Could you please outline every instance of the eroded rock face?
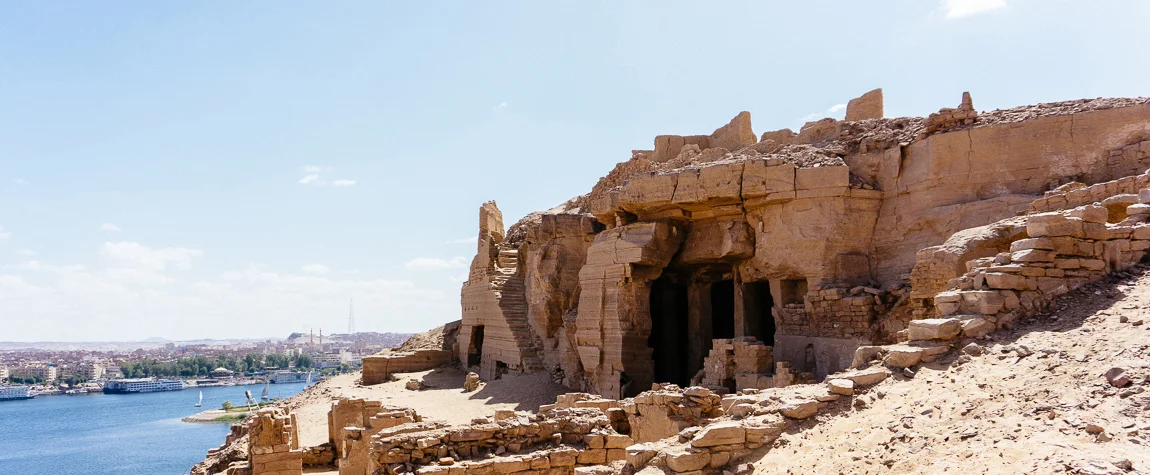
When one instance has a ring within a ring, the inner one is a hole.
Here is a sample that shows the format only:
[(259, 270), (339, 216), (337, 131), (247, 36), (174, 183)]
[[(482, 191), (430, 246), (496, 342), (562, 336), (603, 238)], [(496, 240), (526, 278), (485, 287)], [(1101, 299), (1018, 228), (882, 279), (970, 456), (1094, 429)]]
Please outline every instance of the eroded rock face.
[[(1143, 99), (1083, 100), (978, 113), (968, 93), (959, 105), (924, 118), (883, 119), (882, 90), (875, 90), (849, 102), (846, 122), (827, 119), (809, 123), (797, 132), (782, 129), (755, 137), (746, 112), (709, 135), (666, 135), (655, 138), (653, 150), (637, 150), (588, 193), (552, 210), (527, 217), (506, 233), (493, 202), (480, 210), (480, 247), (462, 296), (464, 317), (458, 346), (460, 361), (473, 363), (484, 378), (497, 378), (501, 371), (549, 371), (566, 386), (615, 398), (632, 396), (664, 381), (685, 385), (694, 380), (725, 391), (777, 384), (779, 367), (799, 381), (805, 373), (817, 379), (851, 365), (856, 347), (899, 340), (946, 340), (959, 334), (980, 335), (1010, 323), (1010, 310), (1034, 300), (1032, 293), (1060, 292), (1053, 280), (1024, 275), (1011, 266), (1064, 268), (1083, 273), (1121, 258), (1124, 251), (1066, 250), (1070, 236), (1097, 241), (1109, 224), (1150, 215), (1150, 206), (1132, 201), (1144, 185), (1136, 175), (1150, 165), (1150, 101)], [(732, 374), (726, 364), (707, 370), (704, 360), (720, 342), (750, 337), (771, 348), (773, 363)], [(933, 356), (924, 352), (883, 353), (892, 368), (912, 366)], [(1081, 206), (1074, 214), (1053, 213), (1048, 217), (1014, 218), (1015, 214), (1065, 211)], [(982, 270), (969, 278), (972, 262)], [(944, 321), (908, 322), (944, 316)], [(1074, 253), (1091, 256), (1071, 263)]]

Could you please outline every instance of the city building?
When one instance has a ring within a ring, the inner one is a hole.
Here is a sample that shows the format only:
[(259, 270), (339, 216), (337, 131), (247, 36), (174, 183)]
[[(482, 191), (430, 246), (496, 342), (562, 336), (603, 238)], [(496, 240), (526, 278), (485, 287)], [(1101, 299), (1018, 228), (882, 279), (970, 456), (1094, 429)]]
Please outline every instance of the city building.
[(9, 374), (7, 366), (1, 365), (0, 366), (0, 380), (4, 380), (7, 379)]
[(89, 381), (103, 378), (105, 375), (105, 368), (103, 364), (87, 361), (80, 364), (77, 371), (77, 376)]
[(57, 369), (54, 365), (34, 364), (15, 367), (9, 370), (9, 378), (38, 378), (46, 382), (57, 380)]
[(347, 350), (342, 349), (329, 353), (324, 353), (313, 355), (313, 362), (318, 369), (338, 367), (343, 364), (349, 364), (352, 360), (352, 355)]

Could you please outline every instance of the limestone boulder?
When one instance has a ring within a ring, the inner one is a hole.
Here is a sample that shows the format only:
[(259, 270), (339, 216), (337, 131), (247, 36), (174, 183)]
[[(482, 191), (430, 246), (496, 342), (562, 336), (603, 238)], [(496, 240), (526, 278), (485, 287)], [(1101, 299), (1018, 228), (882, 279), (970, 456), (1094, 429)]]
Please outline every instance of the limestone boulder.
[(961, 334), (962, 330), (962, 324), (960, 320), (952, 318), (940, 318), (936, 319), (929, 319), (913, 320), (909, 322), (908, 329), (908, 335), (910, 340), (949, 340), (954, 338)]
[(827, 384), (828, 389), (831, 393), (845, 396), (849, 396), (853, 395), (855, 383), (849, 379), (828, 379)]
[(995, 330), (996, 328), (995, 324), (981, 317), (975, 317), (964, 320), (962, 327), (964, 336), (972, 338), (978, 338), (987, 335)]
[(737, 422), (720, 422), (722, 423), (712, 424), (707, 426), (698, 431), (691, 441), (691, 445), (695, 447), (710, 447), (720, 445), (739, 444), (743, 444), (746, 439), (745, 428)]
[(814, 416), (818, 410), (818, 401), (812, 400), (793, 400), (784, 402), (779, 408), (779, 413), (786, 417), (794, 419), (805, 419)]
[(869, 368), (836, 374), (834, 379), (846, 379), (852, 381), (856, 387), (865, 387), (872, 386), (881, 382), (890, 377), (892, 373), (889, 369), (879, 366)]
[(706, 451), (688, 449), (690, 450), (675, 451), (666, 454), (666, 462), (668, 467), (676, 472), (690, 472), (700, 470), (708, 465), (710, 461), (710, 453)]
[(902, 346), (893, 346), (888, 349), (887, 355), (883, 358), (883, 364), (888, 367), (900, 369), (911, 367), (918, 364), (921, 360), (922, 356), (922, 349)]
[(464, 386), (464, 392), (472, 392), (478, 389), (480, 383), (480, 379), (479, 375), (473, 372), (469, 372), (465, 377)]

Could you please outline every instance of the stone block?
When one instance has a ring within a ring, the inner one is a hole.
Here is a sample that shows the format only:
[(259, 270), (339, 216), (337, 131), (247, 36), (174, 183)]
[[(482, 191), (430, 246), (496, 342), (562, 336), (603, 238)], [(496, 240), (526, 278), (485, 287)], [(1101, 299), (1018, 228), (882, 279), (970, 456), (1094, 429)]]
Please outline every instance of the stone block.
[(1078, 218), (1087, 223), (1106, 223), (1109, 215), (1108, 211), (1104, 206), (1092, 205), (1088, 205), (1075, 208), (1069, 212), (1070, 217)]
[(963, 311), (980, 313), (986, 315), (992, 315), (997, 313), (1005, 306), (1005, 299), (1000, 293), (992, 291), (966, 291), (961, 293), (962, 297), (961, 307)]
[(819, 401), (811, 400), (793, 400), (791, 401), (784, 401), (779, 408), (779, 413), (786, 417), (796, 419), (806, 419), (816, 414), (818, 410)]
[(742, 187), (742, 198), (747, 199), (764, 197), (776, 193), (788, 192), (793, 193), (795, 190), (796, 168), (791, 162), (778, 165), (768, 165), (767, 160), (753, 160), (747, 162), (744, 167)]
[(700, 470), (708, 465), (710, 461), (710, 455), (708, 451), (688, 450), (672, 452), (666, 454), (666, 461), (669, 468), (677, 472), (688, 472)]
[(1047, 238), (1028, 238), (1012, 242), (1010, 246), (1010, 251), (1013, 252), (1032, 249), (1047, 250), (1054, 250), (1056, 249), (1053, 241)]
[(690, 444), (695, 447), (709, 447), (721, 445), (738, 444), (743, 444), (745, 441), (745, 428), (737, 422), (723, 422), (709, 425), (698, 431)]
[(880, 366), (873, 367), (839, 374), (833, 376), (837, 379), (847, 379), (852, 381), (856, 387), (863, 387), (872, 386), (881, 382), (886, 379), (892, 374), (890, 370)]
[(941, 318), (937, 319), (929, 319), (913, 320), (908, 323), (908, 335), (911, 340), (931, 340), (933, 339), (946, 340), (952, 339), (961, 334), (961, 321), (951, 318)]
[(802, 168), (796, 169), (795, 178), (795, 184), (796, 190), (810, 190), (828, 188), (848, 187), (850, 183), (849, 180), (849, 167), (845, 166), (829, 166), (827, 167)]
[(1027, 263), (1036, 262), (1053, 262), (1057, 254), (1054, 251), (1031, 249), (1013, 252), (1010, 259), (1014, 262)]
[(900, 369), (911, 367), (917, 364), (921, 361), (922, 353), (922, 349), (902, 346), (893, 346), (888, 348), (887, 354), (882, 363), (888, 367)]
[(976, 338), (984, 336), (994, 331), (996, 328), (995, 324), (981, 317), (976, 317), (963, 321), (963, 333), (965, 337)]
[(849, 379), (829, 379), (827, 382), (828, 389), (831, 393), (845, 396), (849, 396), (853, 395), (854, 387), (854, 382)]
[(1059, 213), (1043, 213), (1027, 217), (1026, 225), (1027, 234), (1031, 237), (1077, 236), (1081, 236), (1083, 232), (1082, 226), (1083, 220), (1075, 218), (1069, 218)]
[(1127, 215), (1133, 216), (1138, 215), (1143, 215), (1150, 214), (1150, 204), (1144, 203), (1127, 206), (1126, 211)]
[(1001, 289), (1024, 290), (1028, 290), (1027, 278), (1021, 275), (1002, 273), (993, 273), (989, 272), (985, 274), (985, 281), (987, 286), (992, 289)]

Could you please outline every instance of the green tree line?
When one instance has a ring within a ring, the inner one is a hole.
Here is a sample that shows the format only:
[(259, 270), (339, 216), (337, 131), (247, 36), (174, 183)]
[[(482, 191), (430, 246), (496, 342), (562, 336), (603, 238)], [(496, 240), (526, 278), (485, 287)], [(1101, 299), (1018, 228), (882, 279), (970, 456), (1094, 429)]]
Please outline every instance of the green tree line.
[(138, 362), (121, 364), (121, 371), (126, 378), (157, 377), (179, 377), (183, 378), (208, 377), (211, 371), (221, 367), (239, 373), (250, 373), (270, 369), (286, 369), (293, 368), (306, 369), (314, 367), (311, 356), (302, 354), (292, 357), (279, 354), (266, 355), (258, 353), (250, 353), (241, 358), (221, 355), (215, 358), (209, 358), (201, 355), (169, 361), (161, 361), (154, 359), (145, 359)]

